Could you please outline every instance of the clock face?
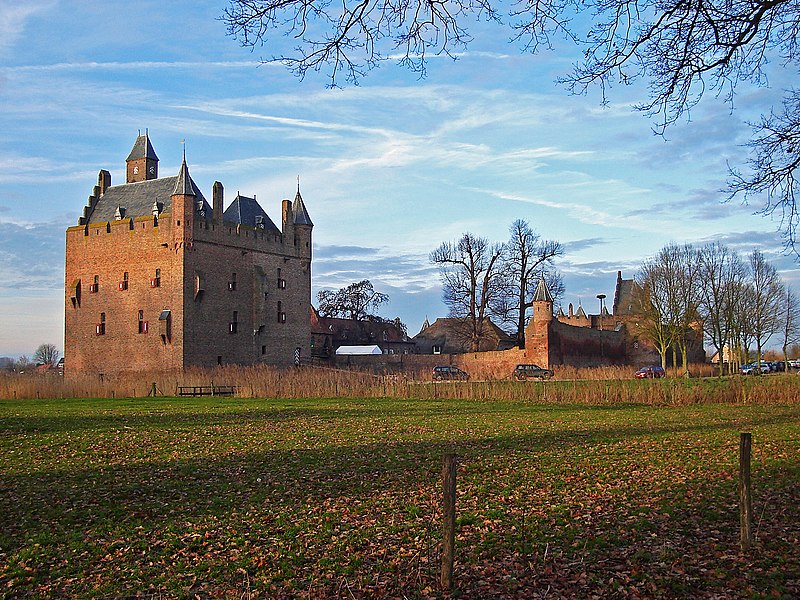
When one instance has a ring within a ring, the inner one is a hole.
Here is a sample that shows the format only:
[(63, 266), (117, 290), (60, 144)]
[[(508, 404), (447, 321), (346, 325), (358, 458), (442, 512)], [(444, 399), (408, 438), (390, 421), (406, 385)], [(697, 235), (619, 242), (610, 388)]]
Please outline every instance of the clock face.
[(149, 172), (150, 174), (154, 174), (155, 170), (155, 167), (151, 165), (149, 168)]

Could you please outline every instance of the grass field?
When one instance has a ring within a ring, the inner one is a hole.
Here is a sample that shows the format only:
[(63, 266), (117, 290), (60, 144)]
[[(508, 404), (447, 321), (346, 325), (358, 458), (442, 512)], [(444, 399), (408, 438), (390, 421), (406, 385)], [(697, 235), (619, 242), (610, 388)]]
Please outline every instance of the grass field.
[[(284, 400), (158, 398), (102, 400), (0, 400), (0, 596), (13, 597), (405, 597), (437, 597), (441, 546), (440, 472), (443, 453), (459, 454), (455, 597), (481, 597), (799, 597), (800, 586), (800, 403), (695, 405), (672, 407), (636, 405), (542, 405), (523, 400), (303, 399)], [(753, 432), (754, 547), (748, 555), (739, 553), (738, 488), (738, 447), (740, 431)]]

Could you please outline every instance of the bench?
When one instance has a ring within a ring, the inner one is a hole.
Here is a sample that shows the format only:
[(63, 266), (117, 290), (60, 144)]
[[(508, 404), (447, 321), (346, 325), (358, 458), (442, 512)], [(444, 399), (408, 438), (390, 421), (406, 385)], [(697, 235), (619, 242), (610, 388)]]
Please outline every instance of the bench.
[(236, 386), (226, 385), (202, 385), (198, 386), (177, 386), (178, 396), (233, 396), (236, 390)]

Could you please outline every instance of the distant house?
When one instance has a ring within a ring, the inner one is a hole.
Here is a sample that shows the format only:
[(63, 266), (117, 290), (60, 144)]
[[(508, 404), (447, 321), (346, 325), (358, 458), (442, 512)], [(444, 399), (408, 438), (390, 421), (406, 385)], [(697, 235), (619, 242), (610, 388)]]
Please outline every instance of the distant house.
[[(432, 325), (426, 320), (419, 333), (413, 338), (418, 354), (458, 354), (472, 352), (468, 324), (465, 319), (455, 318), (438, 318)], [(479, 352), (491, 351), (506, 350), (515, 346), (515, 339), (487, 318), (484, 323), (484, 330), (479, 343)]]
[(311, 310), (311, 355), (318, 360), (328, 360), (336, 353), (337, 349), (343, 346), (378, 346), (381, 354), (411, 354), (415, 352), (415, 345), (405, 332), (399, 320), (389, 321), (374, 317), (367, 320), (357, 320), (327, 317), (321, 317), (316, 309), (312, 305)]

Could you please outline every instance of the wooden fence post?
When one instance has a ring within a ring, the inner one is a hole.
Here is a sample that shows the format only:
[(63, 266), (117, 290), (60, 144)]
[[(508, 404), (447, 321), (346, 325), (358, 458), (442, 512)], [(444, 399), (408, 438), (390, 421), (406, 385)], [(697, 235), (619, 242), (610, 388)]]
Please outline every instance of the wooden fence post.
[(453, 584), (455, 530), (456, 473), (456, 454), (445, 454), (443, 458), (442, 476), (443, 492), (443, 542), (441, 576), (441, 585), (443, 589), (448, 591), (452, 589)]
[(740, 434), (740, 475), (739, 488), (740, 510), (740, 541), (742, 553), (749, 551), (752, 541), (752, 515), (751, 492), (750, 463), (751, 465), (751, 433), (743, 433)]

